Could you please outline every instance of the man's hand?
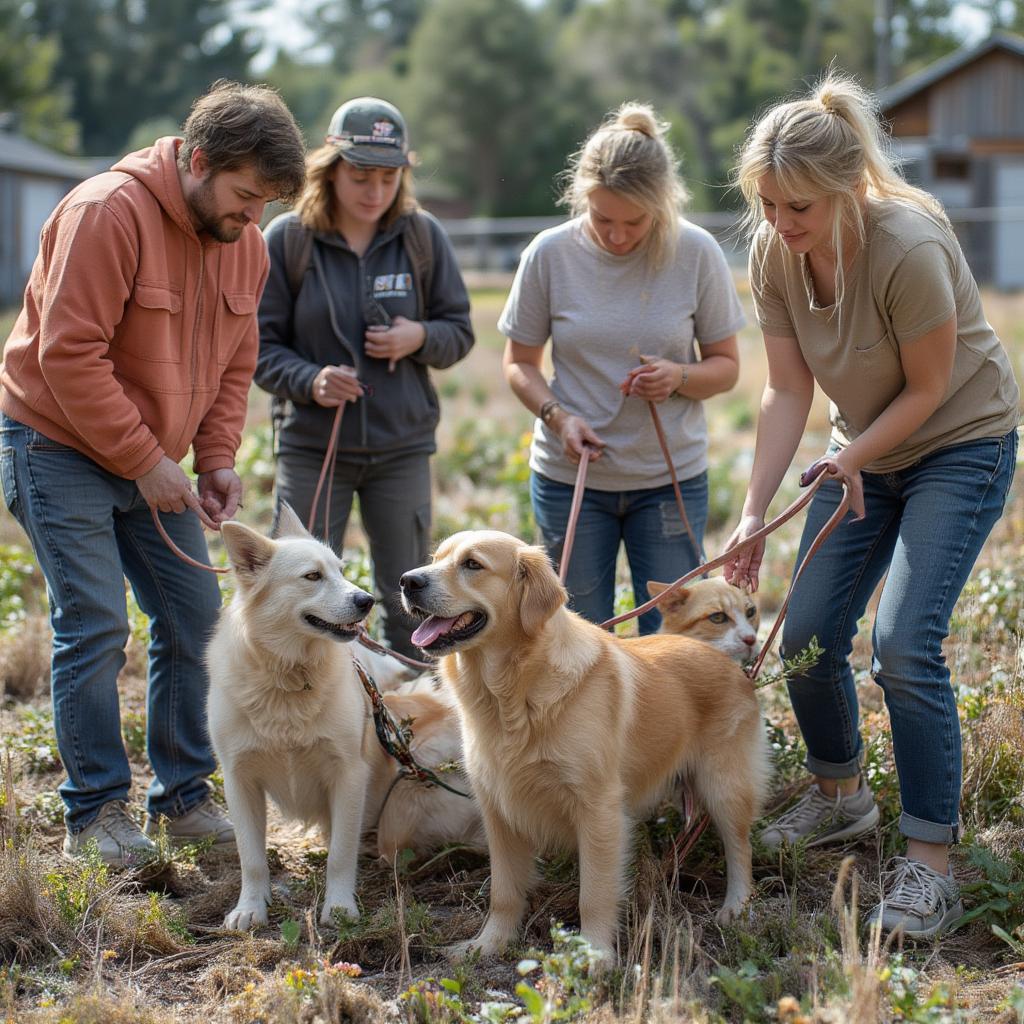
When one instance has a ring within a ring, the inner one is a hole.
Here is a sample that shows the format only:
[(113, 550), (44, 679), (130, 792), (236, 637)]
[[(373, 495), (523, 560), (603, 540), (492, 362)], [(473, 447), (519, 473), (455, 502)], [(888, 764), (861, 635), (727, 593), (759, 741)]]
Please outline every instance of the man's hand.
[(204, 526), (215, 531), (217, 526), (204, 509), (199, 499), (193, 491), (190, 480), (183, 470), (167, 456), (163, 456), (156, 466), (135, 480), (138, 488), (144, 499), (151, 508), (164, 512), (182, 513), (188, 508), (195, 512)]
[(363, 388), (358, 379), (354, 368), (346, 365), (329, 365), (323, 367), (314, 379), (311, 396), (314, 402), (324, 407), (336, 407), (345, 402), (354, 402), (363, 395)]
[(233, 518), (240, 504), (242, 488), (241, 480), (233, 469), (222, 468), (198, 475), (198, 491), (201, 504), (211, 519), (217, 526), (226, 521)]
[(395, 316), (390, 327), (369, 327), (364, 336), (366, 353), (373, 358), (388, 359), (388, 372), (393, 372), (397, 361), (417, 351), (423, 346), (426, 335), (426, 329), (423, 323), (400, 316)]

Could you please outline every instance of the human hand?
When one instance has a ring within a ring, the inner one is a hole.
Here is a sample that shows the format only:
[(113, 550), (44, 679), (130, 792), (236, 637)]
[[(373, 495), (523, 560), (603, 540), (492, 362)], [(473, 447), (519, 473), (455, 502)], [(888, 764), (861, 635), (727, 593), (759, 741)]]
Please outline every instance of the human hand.
[[(765, 551), (765, 540), (763, 538), (732, 555), (723, 567), (724, 578), (734, 586), (748, 587), (752, 593), (757, 591), (759, 580), (759, 570)], [(724, 545), (724, 552), (741, 543), (766, 525), (762, 516), (745, 515)]]
[(355, 368), (345, 365), (328, 365), (321, 368), (314, 380), (312, 390), (313, 401), (324, 407), (336, 407), (345, 402), (354, 402), (364, 394), (363, 387), (357, 378)]
[(815, 461), (801, 474), (799, 482), (802, 487), (808, 486), (819, 476), (824, 473), (841, 484), (847, 487), (849, 498), (849, 507), (853, 511), (855, 522), (865, 519), (865, 509), (862, 478), (859, 470), (846, 468), (843, 456), (845, 452), (835, 456), (825, 456)]
[(140, 493), (150, 508), (169, 513), (182, 513), (188, 508), (195, 512), (205, 527), (216, 531), (217, 526), (204, 509), (199, 499), (193, 491), (190, 479), (180, 467), (167, 456), (163, 456), (158, 464), (135, 481)]
[(578, 464), (585, 452), (591, 461), (599, 458), (606, 443), (600, 439), (585, 420), (580, 417), (566, 414), (557, 425), (556, 430), (563, 444), (564, 453), (571, 462)]
[(685, 371), (684, 366), (667, 359), (641, 355), (641, 365), (630, 370), (620, 385), (620, 391), (627, 396), (633, 396), (660, 404), (681, 386)]
[(200, 501), (210, 518), (218, 525), (233, 518), (240, 505), (242, 486), (241, 481), (234, 469), (223, 468), (204, 473), (198, 475), (198, 489)]
[(397, 361), (417, 351), (423, 346), (426, 335), (426, 329), (423, 323), (400, 316), (395, 316), (390, 327), (375, 326), (369, 327), (364, 336), (366, 353), (372, 358), (388, 359), (388, 372), (393, 372)]

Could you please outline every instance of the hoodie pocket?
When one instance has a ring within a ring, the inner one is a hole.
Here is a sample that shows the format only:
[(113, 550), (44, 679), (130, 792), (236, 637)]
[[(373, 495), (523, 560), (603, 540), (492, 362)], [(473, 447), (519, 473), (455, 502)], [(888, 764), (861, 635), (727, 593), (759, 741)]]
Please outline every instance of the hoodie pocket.
[(182, 359), (182, 322), (183, 294), (181, 290), (162, 284), (136, 281), (132, 299), (126, 307), (124, 316), (111, 344), (135, 360), (147, 363), (180, 363)]
[(219, 365), (224, 366), (230, 363), (236, 352), (255, 322), (256, 302), (254, 294), (243, 292), (224, 292), (218, 308), (218, 319), (215, 325), (215, 333), (217, 341), (217, 357)]

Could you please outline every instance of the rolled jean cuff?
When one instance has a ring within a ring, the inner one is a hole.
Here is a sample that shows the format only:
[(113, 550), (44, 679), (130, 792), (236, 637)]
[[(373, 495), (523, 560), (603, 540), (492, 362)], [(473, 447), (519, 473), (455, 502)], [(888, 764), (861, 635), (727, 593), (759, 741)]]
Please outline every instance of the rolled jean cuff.
[(841, 780), (855, 777), (860, 773), (862, 749), (860, 746), (857, 752), (851, 760), (840, 764), (823, 761), (814, 757), (809, 752), (805, 762), (806, 769), (812, 774), (822, 778)]
[(906, 811), (902, 811), (898, 824), (899, 830), (907, 838), (930, 843), (947, 845), (958, 842), (959, 836), (959, 824), (946, 824), (927, 821), (910, 815)]

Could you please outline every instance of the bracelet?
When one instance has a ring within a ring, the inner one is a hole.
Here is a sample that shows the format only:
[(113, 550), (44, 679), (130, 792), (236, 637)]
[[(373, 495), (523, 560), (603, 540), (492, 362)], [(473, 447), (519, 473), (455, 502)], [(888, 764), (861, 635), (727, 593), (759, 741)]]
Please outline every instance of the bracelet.
[(562, 408), (561, 404), (554, 398), (543, 403), (540, 408), (538, 414), (541, 421), (547, 425), (551, 416), (555, 411)]
[(685, 387), (688, 383), (689, 377), (688, 366), (685, 362), (681, 366), (682, 370), (682, 374), (681, 381), (679, 387)]

